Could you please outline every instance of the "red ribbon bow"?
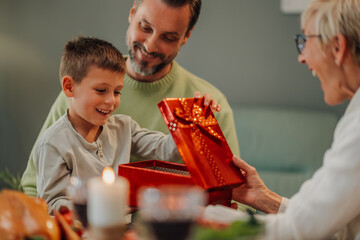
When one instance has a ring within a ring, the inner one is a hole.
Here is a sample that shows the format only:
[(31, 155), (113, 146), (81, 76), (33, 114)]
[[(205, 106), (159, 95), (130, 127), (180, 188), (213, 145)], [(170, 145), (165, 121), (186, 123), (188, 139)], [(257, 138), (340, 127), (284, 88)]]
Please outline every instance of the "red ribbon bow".
[(182, 109), (180, 108), (175, 108), (175, 115), (179, 118), (187, 122), (189, 124), (186, 124), (178, 123), (179, 127), (186, 128), (197, 126), (214, 137), (224, 142), (224, 138), (213, 129), (212, 126), (217, 125), (217, 121), (211, 114), (207, 117), (205, 117), (205, 115), (206, 109), (203, 109), (200, 105), (195, 102), (190, 106), (189, 105), (185, 100), (186, 99), (179, 99)]

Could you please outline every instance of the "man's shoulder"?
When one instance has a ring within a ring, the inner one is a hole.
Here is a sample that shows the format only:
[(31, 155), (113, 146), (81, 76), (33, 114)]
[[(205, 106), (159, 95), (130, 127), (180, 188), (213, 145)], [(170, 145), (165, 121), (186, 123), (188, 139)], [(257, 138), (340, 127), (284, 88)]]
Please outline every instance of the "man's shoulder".
[(185, 83), (188, 88), (193, 88), (190, 90), (200, 91), (204, 93), (209, 93), (214, 97), (218, 99), (219, 98), (223, 98), (224, 94), (215, 86), (213, 84), (189, 71), (176, 62), (173, 63), (176, 67), (179, 81), (178, 82), (185, 85)]
[(207, 84), (212, 85), (204, 79), (198, 76), (186, 69), (177, 62), (175, 60), (173, 64), (175, 71), (175, 72), (178, 76), (179, 77), (187, 79), (189, 81), (194, 82), (192, 81), (198, 82), (203, 84)]

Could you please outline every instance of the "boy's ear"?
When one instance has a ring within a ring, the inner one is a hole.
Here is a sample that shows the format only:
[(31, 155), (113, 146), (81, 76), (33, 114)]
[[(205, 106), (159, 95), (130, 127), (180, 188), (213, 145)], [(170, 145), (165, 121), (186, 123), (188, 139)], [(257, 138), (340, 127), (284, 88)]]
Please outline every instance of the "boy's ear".
[(62, 80), (62, 89), (66, 96), (69, 97), (73, 97), (74, 90), (74, 86), (75, 82), (73, 78), (69, 76), (64, 76)]

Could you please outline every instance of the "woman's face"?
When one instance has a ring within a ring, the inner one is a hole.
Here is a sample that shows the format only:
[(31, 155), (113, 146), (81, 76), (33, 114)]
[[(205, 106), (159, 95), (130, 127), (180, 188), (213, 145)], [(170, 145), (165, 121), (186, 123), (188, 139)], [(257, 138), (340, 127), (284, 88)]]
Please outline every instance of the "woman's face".
[[(298, 61), (301, 63), (307, 64), (310, 71), (319, 78), (324, 95), (325, 102), (329, 105), (335, 105), (341, 103), (345, 100), (349, 98), (348, 93), (347, 95), (346, 79), (344, 74), (340, 67), (335, 63), (335, 57), (333, 53), (333, 42), (328, 43), (322, 50), (318, 37), (309, 37), (306, 41), (305, 49), (303, 51), (298, 57)], [(315, 27), (314, 19), (310, 19), (303, 29), (304, 35), (316, 35), (317, 33)]]

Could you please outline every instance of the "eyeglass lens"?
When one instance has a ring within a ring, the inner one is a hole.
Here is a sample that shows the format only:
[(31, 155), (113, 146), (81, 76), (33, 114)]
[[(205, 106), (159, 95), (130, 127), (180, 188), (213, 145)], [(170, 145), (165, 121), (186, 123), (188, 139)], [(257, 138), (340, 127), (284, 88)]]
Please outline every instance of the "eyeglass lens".
[(298, 36), (297, 34), (295, 40), (297, 49), (300, 54), (301, 54), (305, 47), (306, 39), (306, 37), (302, 35), (299, 34)]

